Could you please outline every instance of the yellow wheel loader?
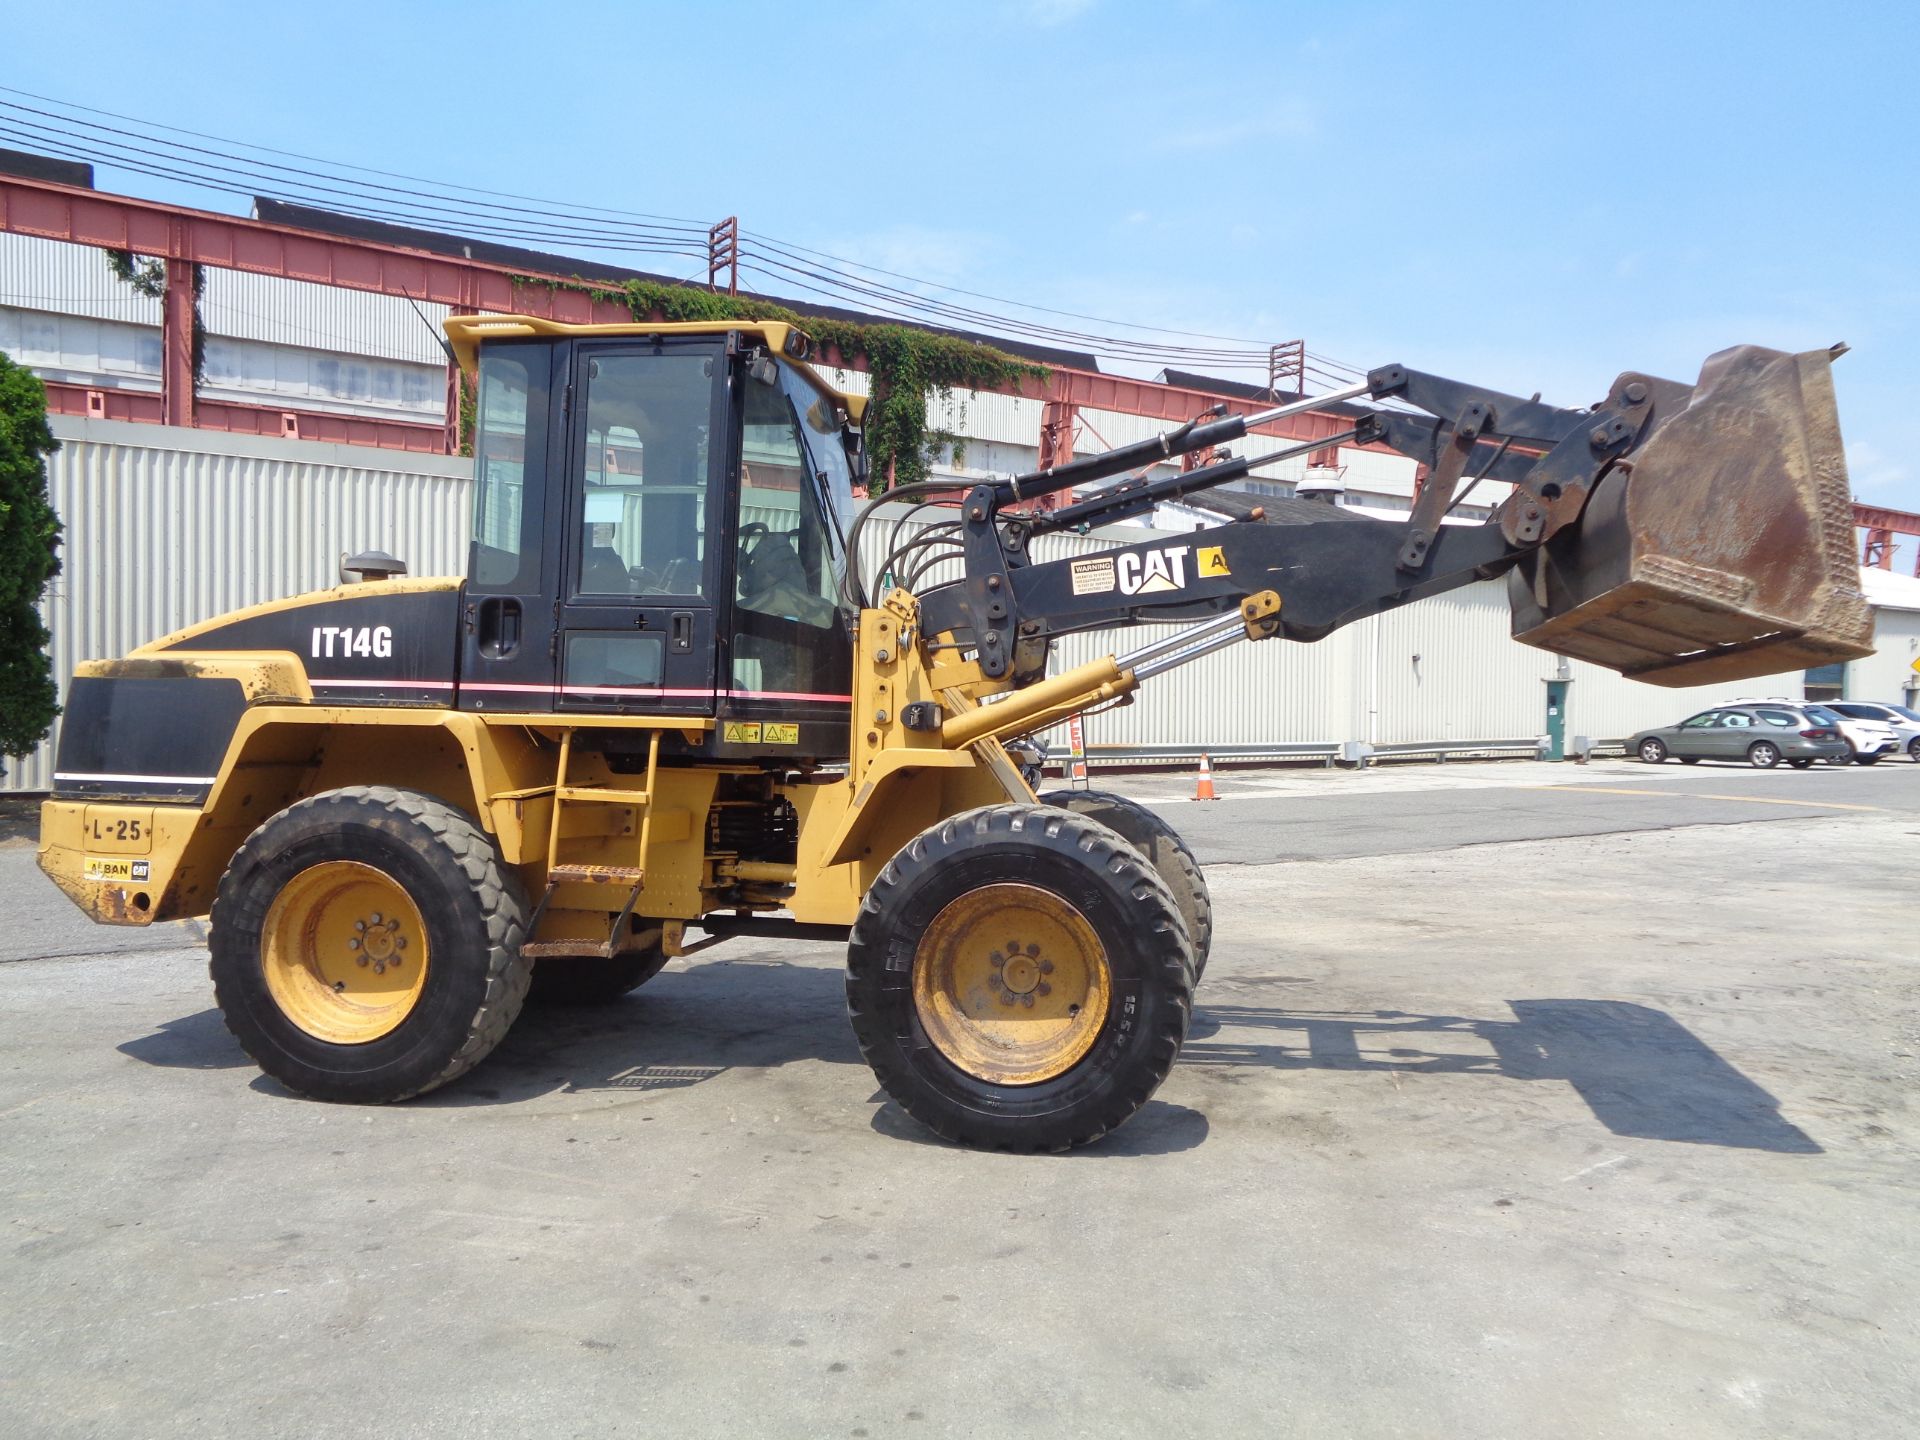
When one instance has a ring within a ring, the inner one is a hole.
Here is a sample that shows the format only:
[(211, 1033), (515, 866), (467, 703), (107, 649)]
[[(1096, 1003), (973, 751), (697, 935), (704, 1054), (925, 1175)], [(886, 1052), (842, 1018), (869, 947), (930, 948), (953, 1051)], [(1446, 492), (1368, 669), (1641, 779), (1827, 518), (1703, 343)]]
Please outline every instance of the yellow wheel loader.
[[(1389, 365), (1349, 389), (1248, 415), (1207, 414), (1151, 440), (1028, 475), (903, 487), (856, 509), (863, 402), (822, 380), (802, 331), (775, 323), (570, 326), (509, 315), (450, 319), (450, 345), (477, 382), (472, 545), (464, 578), (417, 579), (377, 552), (348, 563), (359, 582), (221, 616), (75, 674), (41, 832), (40, 865), (93, 918), (127, 926), (211, 914), (212, 981), (226, 1023), (263, 1070), (294, 1091), (331, 1101), (395, 1102), (448, 1082), (484, 1059), (533, 992), (606, 1000), (650, 979), (667, 960), (735, 936), (846, 941), (848, 1013), (865, 1056), (898, 1105), (938, 1134), (976, 1146), (1056, 1150), (1092, 1140), (1129, 1118), (1167, 1075), (1181, 1048), (1213, 921), (1199, 866), (1159, 817), (1113, 796), (1036, 797), (1004, 746), (1223, 646), (1250, 640), (1314, 641), (1349, 621), (1484, 577), (1509, 576), (1517, 638), (1665, 684), (1740, 677), (1865, 654), (1869, 626), (1858, 588), (1828, 352), (1724, 351), (1693, 386), (1627, 373), (1598, 406), (1568, 411)], [(1431, 470), (1404, 524), (1307, 501), (1272, 501), (1267, 519), (1044, 562), (1036, 539), (1150, 512), (1155, 503), (1338, 441), (1385, 443)], [(1310, 408), (1351, 419), (1338, 438), (1150, 480), (1151, 467)], [(1172, 620), (1172, 638), (1049, 675), (1051, 643), (1066, 633)], [(1467, 486), (1487, 478), (1513, 488), (1485, 524), (1440, 524)], [(1084, 498), (1048, 512), (1021, 503), (1071, 486)]]

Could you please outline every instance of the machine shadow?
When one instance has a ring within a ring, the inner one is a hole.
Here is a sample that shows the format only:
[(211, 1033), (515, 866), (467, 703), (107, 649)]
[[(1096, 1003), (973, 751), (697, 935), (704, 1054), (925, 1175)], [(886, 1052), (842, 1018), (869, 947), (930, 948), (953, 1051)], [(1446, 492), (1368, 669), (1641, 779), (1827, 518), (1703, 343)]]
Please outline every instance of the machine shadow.
[[(1781, 1116), (1778, 1101), (1663, 1010), (1625, 1002), (1538, 998), (1508, 1001), (1517, 1019), (1509, 1022), (1389, 1011), (1332, 1012), (1229, 1005), (1203, 1005), (1182, 1055), (1182, 1064), (1438, 1074), (1478, 1074), (1521, 1080), (1557, 1080), (1570, 1084), (1610, 1132), (1629, 1137), (1796, 1154), (1825, 1153), (1813, 1139)], [(1249, 1043), (1214, 1036), (1246, 1029), (1297, 1032), (1299, 1042)]]
[(162, 1068), (199, 1069), (203, 1070), (251, 1067), (253, 1063), (226, 1027), (219, 1010), (209, 1009), (162, 1023), (154, 1033), (131, 1040), (116, 1047), (119, 1052), (147, 1064)]
[[(866, 1067), (847, 1024), (840, 969), (746, 959), (709, 961), (682, 971), (669, 970), (622, 1000), (594, 1007), (528, 1005), (497, 1049), (470, 1074), (408, 1104), (427, 1108), (506, 1103), (554, 1093), (557, 1085), (569, 1093), (682, 1088), (739, 1067), (770, 1068), (808, 1059)], [(156, 1031), (115, 1047), (131, 1058), (163, 1068), (214, 1069), (253, 1065), (214, 1008), (163, 1022)], [(280, 1096), (292, 1093), (262, 1075), (254, 1087)]]
[[(1179, 1153), (1197, 1148), (1206, 1141), (1211, 1127), (1206, 1115), (1189, 1107), (1155, 1099), (1148, 1102), (1123, 1125), (1095, 1141), (1051, 1158), (1076, 1160), (1117, 1159)], [(882, 1136), (935, 1148), (963, 1151), (967, 1148), (939, 1137), (906, 1114), (880, 1091), (873, 1098), (885, 1102), (874, 1114), (870, 1126)]]
[[(708, 961), (680, 971), (669, 970), (620, 1001), (594, 1007), (528, 1006), (496, 1050), (475, 1071), (407, 1105), (429, 1109), (503, 1105), (558, 1094), (684, 1089), (739, 1068), (769, 1069), (807, 1060), (867, 1069), (848, 1025), (841, 968), (745, 958)], [(131, 1058), (165, 1068), (214, 1069), (252, 1067), (214, 1008), (162, 1023), (157, 1031), (116, 1047)], [(1120, 1130), (1075, 1154), (1111, 1158), (1179, 1152), (1197, 1147), (1209, 1133), (1206, 1116), (1182, 1106), (1154, 1100)], [(886, 1136), (934, 1146), (947, 1145), (874, 1091), (873, 1129)], [(261, 1093), (299, 1099), (265, 1075), (251, 1082)]]
[(806, 1060), (866, 1067), (846, 1020), (843, 973), (839, 968), (744, 958), (707, 960), (683, 970), (668, 970), (621, 1000), (599, 1006), (528, 1005), (498, 1048), (471, 1074), (412, 1103), (431, 1109), (502, 1103), (553, 1093), (636, 1092), (687, 1088), (735, 1069), (771, 1069)]

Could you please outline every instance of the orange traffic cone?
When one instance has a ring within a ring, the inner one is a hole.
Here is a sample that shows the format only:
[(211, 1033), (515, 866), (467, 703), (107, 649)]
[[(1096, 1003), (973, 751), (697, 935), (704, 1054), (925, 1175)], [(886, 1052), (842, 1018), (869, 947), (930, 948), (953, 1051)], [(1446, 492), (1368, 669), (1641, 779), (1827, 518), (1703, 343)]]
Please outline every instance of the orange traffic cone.
[(1210, 758), (1204, 751), (1200, 760), (1195, 801), (1208, 801), (1217, 799), (1213, 782)]

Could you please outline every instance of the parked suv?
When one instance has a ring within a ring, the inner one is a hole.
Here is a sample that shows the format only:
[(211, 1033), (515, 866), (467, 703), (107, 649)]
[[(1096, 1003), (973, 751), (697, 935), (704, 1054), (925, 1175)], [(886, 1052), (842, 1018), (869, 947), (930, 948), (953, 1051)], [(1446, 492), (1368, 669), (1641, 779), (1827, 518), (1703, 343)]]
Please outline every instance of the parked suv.
[(1671, 756), (1689, 764), (1705, 759), (1744, 761), (1758, 768), (1772, 768), (1784, 761), (1796, 769), (1805, 769), (1820, 759), (1844, 760), (1850, 752), (1837, 727), (1838, 716), (1817, 721), (1800, 705), (1782, 703), (1727, 705), (1701, 712), (1675, 725), (1643, 731), (1629, 738), (1626, 748), (1646, 763), (1659, 763)]
[(1886, 703), (1850, 701), (1824, 702), (1825, 706), (1843, 717), (1884, 723), (1894, 731), (1899, 748), (1911, 759), (1920, 764), (1920, 714), (1908, 707)]

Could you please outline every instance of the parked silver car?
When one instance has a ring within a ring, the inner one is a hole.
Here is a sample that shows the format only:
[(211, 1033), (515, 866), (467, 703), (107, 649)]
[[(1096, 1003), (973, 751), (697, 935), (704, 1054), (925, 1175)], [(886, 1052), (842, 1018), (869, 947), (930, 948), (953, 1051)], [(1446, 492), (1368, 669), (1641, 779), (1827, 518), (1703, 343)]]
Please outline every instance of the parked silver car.
[(1731, 699), (1730, 705), (1745, 707), (1767, 705), (1795, 711), (1817, 726), (1829, 726), (1836, 729), (1847, 746), (1848, 755), (1832, 760), (1836, 764), (1852, 763), (1870, 767), (1881, 759), (1900, 753), (1900, 743), (1891, 727), (1877, 719), (1863, 719), (1837, 712), (1829, 702), (1790, 699), (1778, 696), (1748, 696)]
[(1827, 701), (1824, 705), (1845, 717), (1882, 723), (1893, 730), (1902, 753), (1915, 762), (1920, 762), (1920, 714), (1908, 707), (1889, 703), (1854, 701)]
[(1704, 759), (1746, 763), (1759, 768), (1772, 768), (1783, 762), (1801, 770), (1822, 759), (1843, 759), (1851, 752), (1835, 726), (1821, 723), (1800, 710), (1783, 705), (1727, 705), (1701, 712), (1675, 725), (1642, 731), (1628, 739), (1627, 750), (1647, 763), (1661, 763), (1670, 756), (1690, 765)]

